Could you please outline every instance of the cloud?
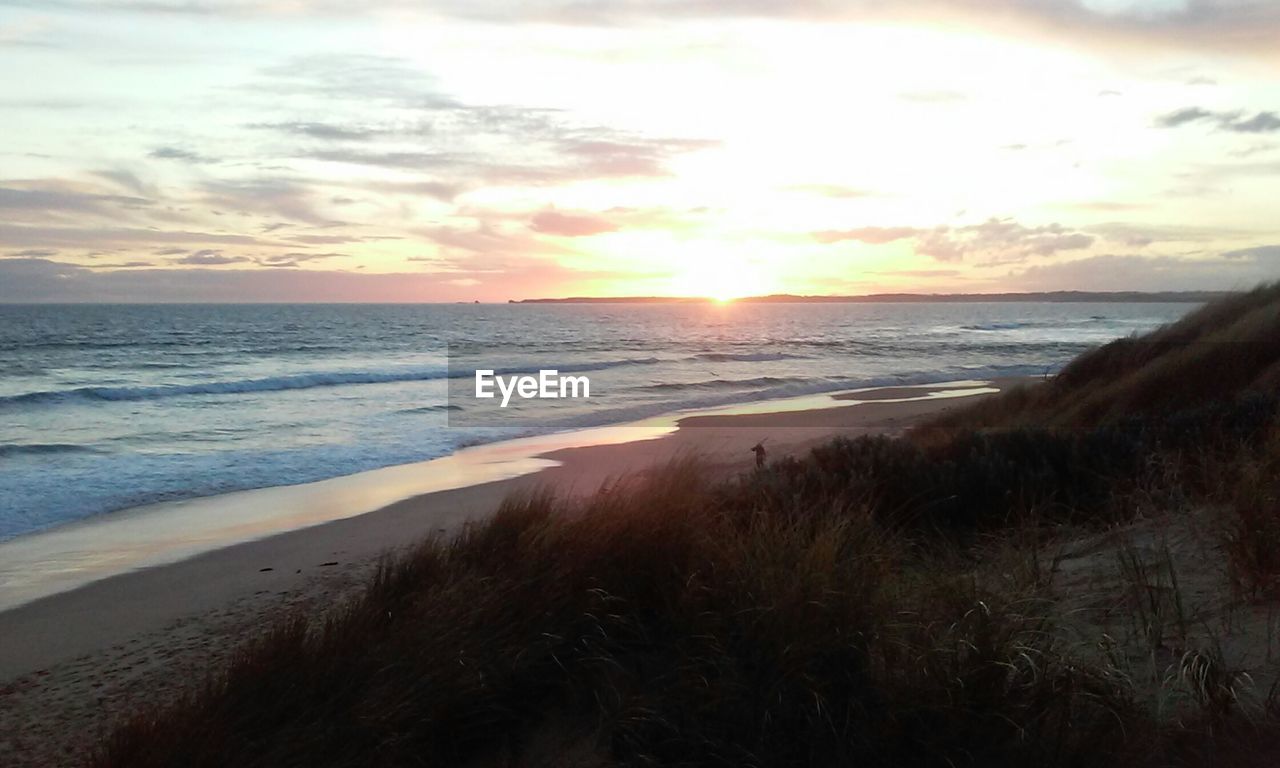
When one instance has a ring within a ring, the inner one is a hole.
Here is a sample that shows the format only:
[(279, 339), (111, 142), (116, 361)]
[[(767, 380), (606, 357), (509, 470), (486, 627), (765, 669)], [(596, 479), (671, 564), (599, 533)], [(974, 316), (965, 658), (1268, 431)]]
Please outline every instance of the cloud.
[(94, 269), (121, 269), (144, 268), (148, 268), (156, 266), (153, 262), (136, 260), (138, 261), (132, 261), (116, 263), (103, 263), (94, 265)]
[(1185, 124), (1199, 121), (1213, 117), (1216, 113), (1211, 112), (1198, 107), (1188, 107), (1157, 117), (1156, 124), (1161, 127), (1177, 127)]
[(171, 244), (176, 243), (213, 244), (268, 245), (277, 244), (247, 235), (221, 232), (204, 232), (115, 227), (84, 226), (80, 227), (19, 225), (8, 223), (0, 216), (0, 241), (12, 246), (24, 246), (40, 248), (53, 247), (85, 247), (96, 248), (111, 247), (122, 248), (137, 244)]
[(427, 173), (449, 180), (418, 183), (433, 183), (439, 191), (453, 191), (478, 182), (494, 185), (561, 183), (600, 178), (657, 177), (668, 175), (665, 163), (676, 155), (716, 146), (718, 142), (675, 138), (620, 138), (610, 131), (598, 129), (606, 138), (567, 137), (530, 135), (500, 137), (509, 143), (523, 145), (525, 156), (541, 155), (541, 161), (509, 160), (495, 154), (466, 153), (450, 150), (383, 150), (319, 149), (303, 153), (303, 157), (323, 161)]
[(112, 215), (120, 206), (147, 206), (152, 202), (144, 198), (82, 191), (65, 182), (46, 181), (34, 183), (9, 182), (12, 186), (0, 187), (0, 210), (48, 213), (66, 213)]
[[(354, 98), (364, 103), (383, 102), (407, 108), (428, 109), (446, 109), (460, 105), (448, 95), (441, 93), (434, 78), (404, 59), (372, 54), (329, 53), (295, 57), (281, 64), (265, 68), (261, 73), (267, 77), (257, 88), (272, 93), (285, 93), (292, 97), (302, 93), (331, 99)], [(308, 121), (298, 121), (297, 125), (305, 125)]]
[(345, 244), (363, 242), (370, 239), (353, 235), (296, 235), (288, 238), (290, 242), (301, 243), (311, 245), (326, 245)]
[(1273, 112), (1260, 112), (1251, 118), (1244, 120), (1239, 120), (1231, 124), (1228, 129), (1236, 132), (1247, 133), (1267, 133), (1280, 131), (1280, 116)]
[(157, 189), (151, 184), (146, 182), (133, 172), (125, 169), (107, 169), (90, 172), (92, 175), (115, 187), (144, 198), (154, 199), (159, 197)]
[(1159, 242), (1204, 243), (1254, 236), (1252, 232), (1243, 230), (1219, 227), (1184, 225), (1135, 224), (1115, 222), (1108, 222), (1089, 226), (1090, 231), (1113, 242), (1119, 243), (1132, 247), (1142, 247)]
[(566, 156), (579, 161), (578, 169), (585, 175), (605, 177), (626, 176), (656, 176), (665, 175), (664, 161), (677, 154), (711, 148), (719, 144), (715, 141), (665, 138), (652, 139), (630, 138), (565, 137), (557, 141), (556, 148)]
[(371, 102), (382, 102), (399, 116), (395, 120), (350, 124), (317, 119), (254, 123), (250, 127), (334, 142), (324, 145), (291, 146), (283, 150), (286, 156), (430, 175), (419, 182), (440, 185), (435, 197), (449, 200), (461, 190), (479, 186), (546, 185), (600, 178), (657, 177), (668, 175), (667, 163), (677, 156), (718, 146), (719, 142), (698, 138), (643, 135), (574, 121), (560, 110), (509, 104), (469, 104), (441, 92), (434, 80), (417, 66), (400, 58), (365, 55), (332, 54), (302, 57), (262, 71), (262, 90), (313, 93), (335, 104), (348, 103), (353, 113), (368, 114)]
[(460, 264), (444, 271), (377, 273), (328, 270), (241, 268), (236, 266), (110, 269), (96, 270), (73, 264), (42, 259), (0, 259), (0, 302), (333, 302), (413, 302), (467, 300), (500, 300), (559, 294), (563, 291), (589, 292), (584, 281), (626, 278), (625, 274), (600, 270), (575, 270), (545, 259), (477, 260), (474, 265)]
[(258, 265), (266, 267), (297, 267), (304, 262), (347, 257), (347, 254), (332, 252), (296, 252), (269, 255), (257, 259)]
[(885, 227), (872, 226), (845, 230), (830, 230), (813, 233), (813, 237), (821, 243), (832, 243), (849, 240), (872, 244), (884, 244), (921, 235), (925, 231), (909, 227)]
[(331, 162), (415, 171), (428, 171), (462, 167), (466, 161), (462, 156), (446, 152), (404, 151), (374, 151), (339, 149), (325, 149), (308, 152), (304, 156), (313, 159)]
[[(451, 226), (437, 226), (414, 230), (416, 234), (449, 251), (454, 251), (491, 257), (503, 257), (552, 252), (560, 250), (535, 237), (526, 230), (509, 230), (494, 222), (481, 220), (471, 227)], [(446, 258), (429, 258), (434, 262), (447, 260), (456, 264), (456, 258)]]
[(282, 258), (297, 261), (309, 261), (333, 258), (348, 258), (349, 254), (337, 252), (298, 252), (296, 251), (283, 254), (278, 258)]
[(325, 140), (348, 141), (364, 141), (391, 132), (387, 130), (360, 126), (342, 126), (329, 123), (294, 121), (279, 123), (260, 123), (250, 124), (248, 128), (260, 130), (270, 130), (291, 135)]
[(193, 151), (170, 146), (160, 146), (147, 153), (149, 157), (156, 159), (169, 159), (194, 164), (218, 163), (219, 159), (206, 156)]
[(1092, 234), (1067, 229), (1056, 223), (1037, 227), (1026, 227), (1012, 220), (992, 218), (980, 224), (960, 227), (943, 226), (930, 229), (870, 226), (846, 230), (828, 230), (811, 233), (814, 240), (828, 244), (849, 241), (880, 245), (913, 238), (916, 252), (944, 262), (959, 261), (971, 256), (978, 256), (984, 259), (982, 266), (1021, 261), (1037, 256), (1048, 256), (1064, 251), (1087, 249), (1097, 240)]
[(1192, 258), (1107, 254), (1069, 261), (1031, 266), (1011, 273), (1000, 282), (1008, 290), (1082, 290), (1105, 291), (1128, 290), (1165, 291), (1190, 290), (1233, 290), (1249, 288), (1260, 282), (1275, 279), (1276, 265), (1261, 259), (1220, 257)]
[(914, 270), (895, 270), (877, 271), (869, 274), (931, 279), (940, 278), (951, 278), (960, 277), (964, 274), (963, 270), (955, 269), (916, 269)]
[(607, 219), (595, 215), (566, 214), (551, 209), (537, 214), (531, 219), (531, 228), (540, 233), (568, 237), (581, 237), (616, 231), (618, 226)]
[(1212, 122), (1218, 129), (1231, 132), (1252, 134), (1276, 132), (1280, 130), (1280, 115), (1270, 111), (1258, 112), (1251, 117), (1245, 117), (1243, 111), (1212, 111), (1197, 107), (1189, 107), (1159, 116), (1156, 120), (1157, 127), (1172, 128), (1195, 123)]
[[(1240, 56), (1277, 57), (1275, 41), (1280, 34), (1280, 6), (1270, 0), (1210, 0), (1099, 2), (1092, 0), (897, 0), (889, 4), (881, 0), (794, 0), (784, 3), (759, 0), (651, 0), (647, 2), (582, 2), (578, 0), (532, 0), (514, 5), (506, 0), (447, 0), (430, 4), (431, 15), (505, 24), (533, 23), (624, 28), (646, 23), (669, 23), (674, 20), (770, 19), (803, 22), (922, 22), (943, 25), (964, 25), (1021, 36), (1032, 34), (1053, 38), (1081, 47), (1159, 47), (1209, 51)], [(257, 15), (342, 17), (374, 11), (423, 12), (418, 0), (373, 0), (355, 5), (344, 0), (41, 0), (0, 0), (0, 7), (204, 17), (209, 20)], [(384, 81), (372, 77), (368, 83), (375, 88), (392, 88)]]
[(1231, 260), (1240, 260), (1260, 263), (1266, 261), (1280, 262), (1280, 245), (1266, 245), (1229, 251), (1222, 254), (1223, 258)]
[(224, 255), (220, 251), (209, 249), (201, 249), (171, 261), (176, 264), (207, 266), (247, 262), (249, 258), (242, 256), (234, 256)]
[(50, 258), (58, 255), (59, 251), (47, 249), (28, 249), (6, 254), (11, 258)]
[(972, 254), (981, 256), (986, 260), (984, 266), (1001, 263), (1018, 262), (1034, 256), (1050, 256), (1062, 251), (1087, 249), (1092, 246), (1096, 238), (1086, 233), (1067, 230), (1057, 223), (1035, 227), (1026, 227), (1008, 219), (993, 219), (981, 224), (958, 228), (944, 228), (932, 231), (917, 244), (917, 252), (932, 256), (941, 261), (958, 261)]
[[(362, 185), (362, 188), (398, 195), (426, 196), (446, 202), (451, 202), (468, 189), (463, 183), (452, 183), (443, 181), (427, 180), (410, 182), (370, 182)], [(358, 201), (348, 198), (334, 199), (334, 204), (350, 204)]]
[(268, 213), (295, 221), (316, 224), (330, 223), (328, 219), (315, 210), (312, 190), (305, 184), (292, 180), (264, 178), (235, 181), (206, 181), (200, 186), (204, 193), (203, 202), (211, 207), (228, 209), (247, 215), (259, 216)]

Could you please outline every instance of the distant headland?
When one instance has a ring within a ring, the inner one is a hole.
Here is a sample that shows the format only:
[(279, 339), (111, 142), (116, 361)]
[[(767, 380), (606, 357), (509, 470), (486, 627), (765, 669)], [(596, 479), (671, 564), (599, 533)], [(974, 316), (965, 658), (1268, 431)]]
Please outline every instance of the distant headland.
[[(1056, 302), (1060, 303), (1109, 302), (1115, 303), (1206, 302), (1228, 295), (1228, 291), (1141, 292), (1135, 291), (1111, 292), (1067, 291), (1048, 292), (968, 294), (962, 293), (937, 294), (887, 293), (860, 295), (808, 295), (776, 294), (732, 299), (736, 303), (948, 303), (1009, 302)], [(575, 297), (508, 300), (512, 304), (615, 304), (704, 303), (716, 300), (705, 297), (630, 296), (626, 297)]]

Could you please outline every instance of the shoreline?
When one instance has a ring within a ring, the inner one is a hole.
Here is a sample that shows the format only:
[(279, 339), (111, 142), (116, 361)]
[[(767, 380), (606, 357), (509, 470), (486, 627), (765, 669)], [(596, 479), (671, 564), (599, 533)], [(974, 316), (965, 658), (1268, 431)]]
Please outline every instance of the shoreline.
[(451, 536), (470, 522), (487, 518), (509, 494), (547, 488), (569, 495), (588, 494), (607, 484), (688, 455), (699, 455), (711, 472), (729, 475), (752, 468), (751, 445), (765, 439), (771, 461), (802, 452), (833, 437), (899, 433), (917, 420), (1029, 379), (1006, 379), (989, 382), (871, 388), (816, 402), (812, 396), (774, 402), (772, 412), (761, 402), (676, 417), (655, 437), (629, 427), (613, 428), (613, 440), (574, 445), (583, 436), (567, 432), (555, 437), (563, 444), (530, 456), (531, 446), (494, 444), (487, 451), (508, 451), (543, 463), (532, 473), (415, 495), (373, 510), (208, 551), (173, 562), (130, 570), (0, 612), (0, 734), (0, 762), (6, 755), (19, 764), (45, 765), (73, 763), (121, 718), (156, 701), (174, 701), (234, 656), (238, 648), (290, 613), (320, 619), (363, 591), (379, 563), (430, 535)]
[[(1025, 379), (983, 381), (870, 388), (825, 396), (828, 406), (817, 409), (815, 396), (729, 407), (672, 418), (669, 425), (620, 426), (477, 446), (466, 462), (479, 455), (491, 462), (514, 462), (533, 471), (412, 494), (387, 504), (154, 564), (132, 568), (47, 594), (0, 611), (0, 633), (8, 638), (0, 658), (0, 683), (164, 630), (176, 621), (238, 604), (325, 590), (324, 583), (333, 573), (368, 575), (379, 558), (429, 535), (454, 533), (467, 522), (488, 516), (508, 493), (549, 486), (566, 493), (590, 493), (611, 480), (693, 452), (726, 471), (749, 469), (752, 460), (747, 449), (764, 436), (772, 459), (804, 450), (834, 436), (897, 432), (917, 419), (950, 407), (952, 400), (993, 393)], [(406, 465), (334, 479), (358, 486), (383, 479), (388, 470), (408, 472), (423, 465)], [(132, 530), (149, 521), (147, 514), (122, 517)], [(226, 495), (235, 498), (282, 490), (265, 489)], [(331, 485), (334, 480), (285, 489)]]
[(536, 474), (560, 464), (553, 455), (566, 449), (590, 448), (662, 438), (685, 426), (706, 426), (732, 419), (737, 426), (751, 427), (753, 415), (825, 410), (868, 400), (899, 402), (923, 396), (972, 396), (988, 380), (961, 380), (948, 382), (878, 386), (674, 411), (637, 421), (501, 440), (465, 447), (444, 456), (298, 484), (265, 487), (143, 505), (75, 521), (0, 542), (0, 613), (108, 578), (138, 570), (172, 564), (221, 549), (369, 513), (426, 494), (472, 487)]

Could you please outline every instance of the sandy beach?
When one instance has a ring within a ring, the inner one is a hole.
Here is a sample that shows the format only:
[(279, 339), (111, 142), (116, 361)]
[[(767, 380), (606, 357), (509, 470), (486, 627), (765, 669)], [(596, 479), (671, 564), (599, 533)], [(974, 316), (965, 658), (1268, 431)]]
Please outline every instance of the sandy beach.
[(507, 494), (548, 485), (567, 493), (590, 493), (607, 482), (686, 455), (699, 454), (716, 470), (731, 473), (752, 467), (751, 445), (764, 440), (770, 460), (797, 453), (834, 436), (898, 432), (919, 419), (1007, 387), (1018, 379), (941, 385), (895, 387), (725, 409), (676, 419), (674, 428), (652, 424), (640, 431), (614, 431), (600, 444), (554, 449), (528, 455), (537, 443), (524, 444), (520, 475), (417, 495), (368, 512), (209, 551), (179, 561), (131, 570), (0, 612), (0, 761), (8, 765), (50, 765), (68, 759), (140, 702), (173, 697), (216, 666), (271, 619), (291, 611), (325, 611), (360, 589), (380, 559), (428, 535), (451, 535), (469, 521), (488, 515)]

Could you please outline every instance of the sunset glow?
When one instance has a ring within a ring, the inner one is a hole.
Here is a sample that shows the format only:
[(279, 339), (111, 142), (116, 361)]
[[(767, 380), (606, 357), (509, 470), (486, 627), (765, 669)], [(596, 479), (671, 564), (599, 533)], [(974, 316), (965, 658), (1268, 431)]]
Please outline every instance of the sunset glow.
[(0, 2), (0, 48), (9, 72), (41, 73), (0, 84), (0, 118), (6, 127), (0, 173), (0, 300), (488, 301), (563, 295), (679, 295), (725, 299), (755, 294), (1234, 288), (1280, 273), (1280, 227), (1275, 203), (1280, 161), (1280, 79), (1276, 75), (1280, 7), (1273, 3), (1009, 1), (997, 18), (983, 14), (985, 3), (898, 3), (778, 4), (776, 14), (757, 4), (455, 3), (420, 4), (378, 0), (355, 13), (328, 2), (71, 0), (55, 4)]

